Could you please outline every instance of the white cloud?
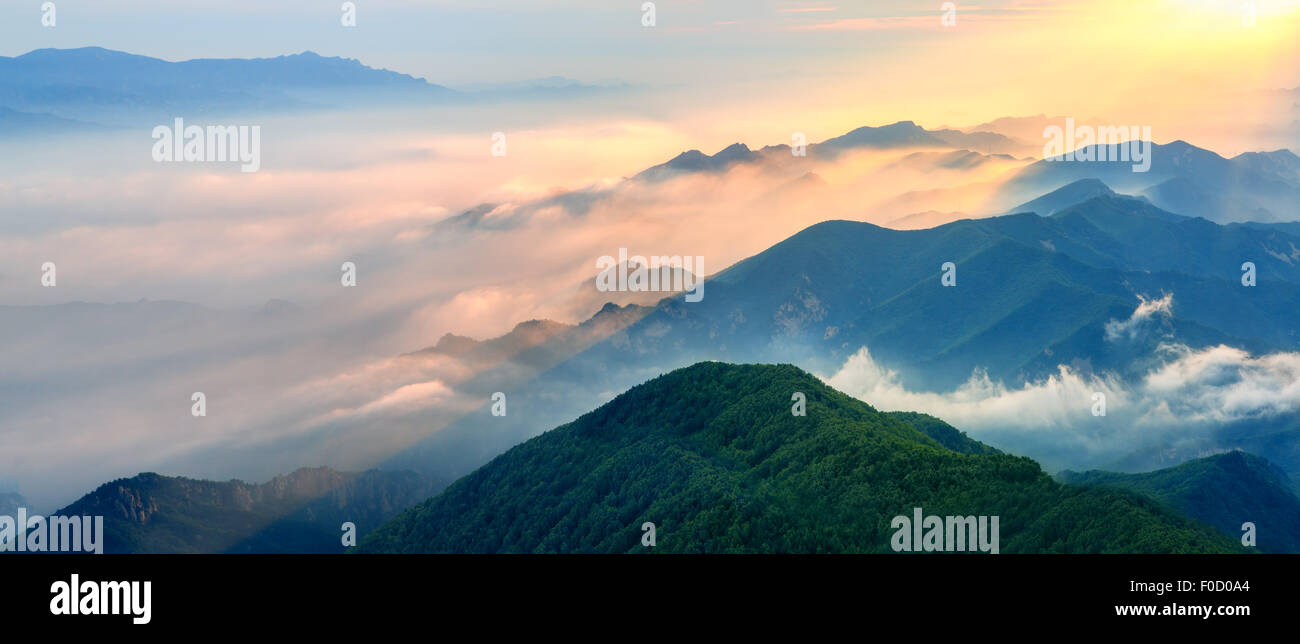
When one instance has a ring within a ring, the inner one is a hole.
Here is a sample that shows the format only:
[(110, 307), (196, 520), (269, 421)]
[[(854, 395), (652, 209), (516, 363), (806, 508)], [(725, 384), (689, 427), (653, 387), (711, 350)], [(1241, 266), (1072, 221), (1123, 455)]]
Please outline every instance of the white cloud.
[(1105, 336), (1107, 341), (1116, 341), (1123, 338), (1134, 340), (1145, 330), (1148, 322), (1157, 315), (1168, 317), (1172, 314), (1173, 293), (1167, 293), (1156, 299), (1149, 299), (1140, 294), (1137, 296), (1140, 301), (1139, 305), (1127, 320), (1120, 320), (1112, 319), (1105, 324)]
[[(1015, 388), (996, 383), (978, 370), (965, 384), (950, 392), (923, 392), (906, 389), (896, 373), (876, 363), (864, 346), (825, 382), (883, 410), (921, 411), (937, 416), (982, 441), (1038, 459), (1050, 467), (1095, 467), (1140, 450), (1176, 448), (1195, 445), (1203, 449), (1225, 423), (1297, 413), (1300, 408), (1300, 353), (1277, 353), (1259, 356), (1225, 345), (1196, 349), (1170, 343), (1157, 350), (1163, 362), (1129, 383), (1111, 375), (1084, 374), (1062, 364), (1053, 376)], [(1095, 392), (1106, 394), (1107, 416), (1092, 415)]]

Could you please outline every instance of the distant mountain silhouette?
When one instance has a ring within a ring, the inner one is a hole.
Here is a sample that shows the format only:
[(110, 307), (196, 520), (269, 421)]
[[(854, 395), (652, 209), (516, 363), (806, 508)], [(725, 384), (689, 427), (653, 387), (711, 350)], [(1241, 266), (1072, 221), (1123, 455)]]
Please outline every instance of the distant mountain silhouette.
[(371, 471), (362, 473), (337, 472), (328, 468), (305, 468), (258, 485), (236, 480), (222, 482), (170, 477), (147, 473), (107, 483), (54, 514), (104, 516), (104, 553), (334, 552), (343, 552), (341, 524), (354, 523), (359, 535), (369, 532), (391, 516), (430, 493), (430, 482), (412, 473)]
[(1098, 196), (1109, 196), (1117, 194), (1098, 179), (1081, 179), (1035, 199), (1008, 210), (1008, 214), (1031, 212), (1041, 215), (1047, 216)]
[(23, 112), (104, 125), (124, 125), (166, 120), (178, 116), (184, 118), (375, 103), (394, 100), (454, 101), (457, 92), (408, 75), (368, 67), (353, 59), (323, 57), (311, 51), (272, 58), (244, 59), (198, 59), (174, 62), (95, 47), (72, 49), (39, 49), (17, 57), (0, 57), (0, 106)]
[(667, 162), (647, 169), (638, 174), (635, 178), (651, 181), (666, 179), (681, 173), (704, 172), (720, 172), (737, 163), (745, 163), (758, 160), (760, 156), (742, 143), (735, 143), (710, 156), (694, 149), (682, 153)]
[(829, 139), (809, 148), (809, 153), (832, 157), (844, 151), (859, 148), (893, 148), (927, 146), (955, 148), (979, 151), (986, 154), (1013, 152), (1021, 148), (1022, 144), (1002, 135), (988, 132), (963, 132), (956, 130), (927, 130), (910, 121), (902, 121), (879, 127), (864, 126), (840, 136)]
[[(970, 168), (988, 159), (990, 154), (1003, 155), (1024, 146), (1001, 135), (982, 132), (965, 133), (955, 130), (927, 130), (910, 121), (899, 122), (879, 127), (861, 127), (840, 136), (807, 145), (807, 156), (814, 159), (831, 160), (848, 151), (866, 149), (893, 149), (915, 147), (933, 147), (949, 150), (938, 154), (932, 159), (924, 152), (926, 166), (958, 169)], [(699, 172), (722, 172), (737, 164), (764, 162), (776, 164), (789, 162), (792, 157), (789, 144), (766, 146), (756, 151), (741, 143), (733, 143), (711, 156), (695, 149), (686, 151), (664, 163), (649, 168), (635, 175), (636, 180), (659, 181), (683, 174)]]

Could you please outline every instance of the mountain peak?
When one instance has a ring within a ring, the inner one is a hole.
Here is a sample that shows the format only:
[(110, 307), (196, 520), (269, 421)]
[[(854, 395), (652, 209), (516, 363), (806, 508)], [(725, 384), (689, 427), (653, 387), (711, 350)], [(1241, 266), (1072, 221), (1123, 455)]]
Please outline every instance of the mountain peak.
[(903, 120), (884, 126), (878, 129), (896, 129), (919, 130), (924, 130), (924, 129), (911, 120)]
[(751, 154), (751, 150), (746, 144), (738, 142), (731, 144), (711, 157), (716, 160), (728, 160), (747, 157)]
[[(919, 414), (886, 414), (840, 392), (794, 365), (697, 363), (645, 381), (573, 421), (527, 440), (362, 539), (360, 552), (640, 552), (643, 521), (674, 528), (656, 547), (663, 552), (891, 552), (889, 516), (962, 498), (964, 512), (982, 514), (982, 508), (996, 508), (1009, 525), (1024, 526), (1000, 547), (1009, 551), (1131, 551), (1139, 533), (1162, 551), (1233, 551), (1233, 543), (1164, 510), (1112, 491), (1070, 491), (1050, 479), (1033, 460), (996, 453), (937, 419)], [(806, 414), (792, 413), (791, 398), (806, 405)], [(928, 427), (957, 449), (948, 446), (919, 427)], [(1117, 525), (1098, 535), (1089, 525)]]
[(1044, 216), (1049, 216), (1075, 205), (1099, 196), (1109, 196), (1117, 194), (1104, 182), (1095, 178), (1085, 178), (1076, 180), (1046, 194), (1009, 210), (1008, 213), (1019, 213), (1032, 212)]

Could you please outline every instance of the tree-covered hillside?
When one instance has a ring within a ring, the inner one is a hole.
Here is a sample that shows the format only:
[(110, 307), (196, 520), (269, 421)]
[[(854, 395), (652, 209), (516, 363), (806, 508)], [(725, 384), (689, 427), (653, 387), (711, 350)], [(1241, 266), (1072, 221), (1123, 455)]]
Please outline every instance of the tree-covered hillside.
[[(814, 553), (891, 552), (891, 519), (921, 507), (926, 515), (999, 516), (1001, 552), (1215, 552), (1239, 550), (1231, 540), (1134, 494), (1111, 490), (1068, 487), (1055, 482), (1031, 459), (996, 453), (963, 453), (947, 448), (912, 425), (924, 418), (885, 414), (828, 387), (797, 367), (700, 363), (642, 383), (577, 420), (518, 445), (434, 497), (406, 511), (361, 541), (362, 552), (809, 552)], [(655, 547), (642, 546), (642, 525), (655, 523)], [(806, 416), (792, 414), (792, 394), (806, 395)]]
[(1258, 549), (1267, 552), (1300, 552), (1300, 503), (1286, 474), (1263, 458), (1242, 451), (1233, 451), (1183, 463), (1174, 467), (1144, 473), (1128, 474), (1101, 471), (1063, 472), (1057, 478), (1069, 484), (1131, 490), (1157, 500), (1192, 518), (1213, 526), (1232, 538), (1241, 538), (1246, 521), (1255, 524)]

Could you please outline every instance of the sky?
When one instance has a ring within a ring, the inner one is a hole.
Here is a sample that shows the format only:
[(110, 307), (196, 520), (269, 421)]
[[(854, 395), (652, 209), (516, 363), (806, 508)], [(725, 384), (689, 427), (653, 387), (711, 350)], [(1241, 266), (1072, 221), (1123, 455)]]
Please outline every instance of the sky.
[[(57, 26), (41, 27), (41, 1), (0, 4), (0, 56), (16, 56), (37, 48), (97, 46), (166, 59), (275, 56), (312, 50), (458, 87), (556, 76), (631, 86), (590, 100), (437, 107), (389, 113), (265, 117), (262, 170), (246, 175), (228, 167), (161, 165), (151, 162), (148, 132), (120, 132), (75, 142), (0, 143), (0, 473), (48, 510), (111, 478), (154, 469), (166, 474), (260, 480), (303, 466), (367, 467), (429, 429), (366, 421), (337, 432), (338, 418), (369, 418), (413, 405), (442, 406), (448, 419), (479, 403), (456, 389), (474, 370), (462, 364), (410, 364), (396, 357), (433, 344), (445, 333), (491, 338), (532, 317), (576, 323), (595, 312), (575, 305), (573, 290), (594, 273), (594, 259), (628, 246), (635, 253), (704, 256), (711, 274), (820, 220), (841, 217), (881, 223), (924, 209), (992, 215), (982, 195), (1027, 160), (988, 159), (977, 168), (953, 171), (906, 151), (852, 155), (814, 169), (831, 188), (813, 194), (796, 182), (803, 170), (773, 176), (742, 168), (721, 178), (683, 178), (645, 190), (619, 181), (693, 147), (711, 154), (738, 140), (753, 148), (789, 142), (796, 131), (813, 143), (864, 126), (911, 120), (929, 128), (970, 126), (1001, 117), (1042, 115), (1103, 124), (1150, 125), (1158, 143), (1182, 139), (1227, 155), (1296, 142), (1293, 100), (1276, 90), (1300, 87), (1300, 3), (1259, 0), (1250, 26), (1243, 24), (1242, 3), (1199, 0), (957, 3), (955, 26), (943, 27), (941, 2), (656, 1), (654, 27), (643, 26), (641, 0), (560, 2), (357, 0), (357, 27), (341, 27), (339, 1), (192, 0), (168, 4), (138, 0), (54, 0)], [(1035, 397), (1011, 385), (936, 394), (903, 390), (865, 353), (835, 378), (901, 405), (923, 402), (978, 427), (995, 424), (1004, 397)], [(482, 202), (496, 204), (495, 215), (531, 212), (518, 226), (446, 233), (437, 224)], [(566, 190), (610, 196), (585, 214), (534, 205)], [(197, 424), (189, 414), (191, 391), (208, 392), (210, 414)], [(358, 288), (340, 289), (339, 266), (346, 260), (358, 264)], [(58, 288), (41, 288), (35, 268), (57, 260)], [(489, 156), (489, 134), (509, 133), (509, 156)], [(1156, 376), (1132, 396), (1158, 390)], [(113, 304), (105, 310), (69, 302)]]
[[(205, 57), (264, 57), (310, 50), (412, 74), (448, 86), (560, 76), (591, 82), (615, 79), (663, 92), (643, 99), (668, 109), (683, 102), (719, 107), (697, 115), (710, 123), (683, 124), (717, 137), (783, 140), (793, 128), (820, 139), (865, 123), (909, 119), (929, 125), (972, 124), (1003, 116), (1043, 113), (1185, 123), (1205, 130), (1226, 119), (1250, 120), (1252, 114), (1223, 114), (1224, 105), (1240, 105), (1238, 94), (1300, 86), (1295, 60), (1300, 57), (1300, 8), (1295, 0), (1061, 0), (1006, 0), (956, 5), (955, 26), (943, 27), (941, 1), (661, 0), (655, 4), (655, 27), (642, 27), (641, 1), (358, 0), (356, 28), (341, 27), (339, 1), (196, 0), (164, 6), (144, 0), (64, 0), (56, 3), (58, 26), (41, 28), (39, 2), (9, 2), (0, 7), (0, 54), (13, 56), (42, 47), (100, 46), (172, 60)], [(1243, 25), (1244, 7), (1253, 7), (1253, 26)], [(1206, 87), (1223, 90), (1207, 105)], [(718, 127), (717, 112), (725, 112), (727, 127)]]

